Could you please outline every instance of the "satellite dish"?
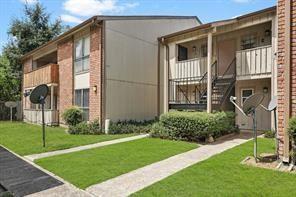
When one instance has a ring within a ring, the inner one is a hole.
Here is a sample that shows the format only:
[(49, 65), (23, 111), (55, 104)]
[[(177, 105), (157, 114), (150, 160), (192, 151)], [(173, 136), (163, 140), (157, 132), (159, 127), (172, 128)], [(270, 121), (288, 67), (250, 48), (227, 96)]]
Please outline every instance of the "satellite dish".
[(13, 117), (12, 108), (13, 108), (17, 107), (17, 103), (12, 101), (7, 101), (6, 103), (5, 101), (5, 106), (9, 108), (10, 108), (10, 121), (14, 120), (13, 119)]
[(256, 109), (262, 102), (264, 98), (264, 95), (260, 93), (256, 94), (254, 94), (248, 97), (243, 104), (243, 107), (241, 108), (235, 103), (236, 97), (230, 97), (230, 101), (246, 116), (251, 115), (253, 121), (254, 145), (254, 156), (256, 163), (257, 161), (257, 130), (256, 113)]
[(270, 111), (272, 111), (276, 109), (277, 107), (277, 96), (276, 96), (274, 97), (273, 97), (269, 104), (267, 109)]
[(33, 90), (30, 95), (30, 101), (34, 104), (40, 104), (44, 101), (48, 94), (49, 90), (48, 86), (45, 84), (43, 84), (38, 86), (34, 89)]
[(17, 107), (17, 103), (12, 101), (7, 101), (6, 103), (5, 101), (5, 106), (9, 108), (13, 108)]
[[(45, 126), (44, 113), (44, 109), (45, 99), (47, 96), (49, 92), (49, 89), (47, 85), (46, 84), (42, 84), (33, 89), (34, 90), (30, 93), (30, 101), (34, 104), (41, 104), (42, 116), (42, 133), (43, 147), (45, 147)], [(29, 94), (28, 92), (28, 94), (24, 94), (24, 96), (28, 96)]]
[(254, 112), (254, 111), (262, 102), (264, 98), (264, 95), (259, 93), (258, 94), (254, 94), (248, 97), (243, 104), (243, 108), (242, 109), (246, 115), (248, 115)]

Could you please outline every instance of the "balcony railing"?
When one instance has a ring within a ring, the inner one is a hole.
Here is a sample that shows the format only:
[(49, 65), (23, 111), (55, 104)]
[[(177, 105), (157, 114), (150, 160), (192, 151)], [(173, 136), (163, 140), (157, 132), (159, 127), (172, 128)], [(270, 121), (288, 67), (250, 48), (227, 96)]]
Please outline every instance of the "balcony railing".
[(271, 77), (272, 62), (272, 46), (268, 46), (258, 47), (256, 48), (238, 51), (236, 53), (236, 57), (237, 63), (236, 61), (237, 69), (237, 79), (249, 79), (260, 78)]
[(59, 78), (58, 71), (58, 65), (56, 64), (49, 64), (36, 70), (30, 71), (32, 72), (26, 73), (24, 75), (24, 80), (23, 84), (24, 88), (34, 87), (38, 85), (43, 84), (58, 83), (58, 76)]
[(207, 70), (207, 58), (205, 57), (201, 58), (199, 58), (191, 59), (183, 61), (177, 61), (170, 69), (171, 74), (170, 78), (173, 79), (195, 78), (196, 79), (201, 78)]
[[(24, 120), (28, 122), (39, 124), (42, 124), (42, 121), (41, 116), (42, 118), (41, 110), (35, 109), (24, 109), (23, 116), (24, 114)], [(57, 125), (59, 121), (59, 112), (56, 110), (45, 110), (44, 113), (44, 120), (46, 125)]]

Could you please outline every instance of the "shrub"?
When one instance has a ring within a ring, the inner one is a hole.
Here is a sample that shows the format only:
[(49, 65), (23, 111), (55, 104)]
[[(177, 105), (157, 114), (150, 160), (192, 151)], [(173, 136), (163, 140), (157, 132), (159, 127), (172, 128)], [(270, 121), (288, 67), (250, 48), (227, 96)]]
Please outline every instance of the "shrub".
[(75, 106), (72, 107), (67, 109), (66, 109), (62, 115), (62, 117), (66, 123), (66, 124), (70, 126), (74, 126), (82, 122), (82, 117), (83, 113), (82, 110)]
[(149, 133), (151, 129), (152, 125), (154, 121), (139, 121), (129, 120), (131, 121), (126, 121), (110, 122), (109, 131), (110, 134), (119, 134), (136, 133)]
[(289, 121), (289, 129), (288, 127), (289, 134), (295, 138), (296, 134), (296, 116), (292, 117)]
[(89, 127), (89, 134), (101, 134), (103, 133), (101, 128), (100, 123), (98, 119), (97, 119), (92, 122), (90, 122)]
[(194, 141), (203, 140), (209, 136), (218, 137), (230, 133), (238, 131), (237, 127), (235, 125), (235, 114), (232, 112), (219, 112), (210, 114), (205, 112), (175, 112), (177, 111), (164, 114), (160, 116), (160, 122), (153, 125), (151, 135), (161, 137), (161, 138), (178, 139), (190, 141)]
[(89, 124), (88, 126), (87, 122), (83, 121), (84, 122), (81, 122), (73, 126), (74, 125), (69, 126), (69, 128), (68, 132), (71, 134), (89, 134)]
[(266, 130), (268, 131), (264, 131), (264, 137), (267, 138), (275, 138), (275, 131), (271, 130)]
[(68, 132), (71, 134), (102, 134), (102, 131), (100, 125), (99, 120), (95, 120), (92, 122), (88, 123), (84, 121), (77, 124), (73, 126), (74, 125), (69, 126)]

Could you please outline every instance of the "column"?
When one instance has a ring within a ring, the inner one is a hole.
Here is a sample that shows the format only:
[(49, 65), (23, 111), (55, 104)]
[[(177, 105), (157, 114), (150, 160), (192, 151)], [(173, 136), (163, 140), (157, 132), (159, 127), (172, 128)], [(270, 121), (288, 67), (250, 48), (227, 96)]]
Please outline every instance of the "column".
[(212, 32), (210, 32), (209, 34), (208, 32), (207, 48), (208, 52), (207, 50), (207, 113), (211, 113), (212, 109), (212, 90), (212, 68), (211, 70), (212, 61), (211, 63), (212, 57)]

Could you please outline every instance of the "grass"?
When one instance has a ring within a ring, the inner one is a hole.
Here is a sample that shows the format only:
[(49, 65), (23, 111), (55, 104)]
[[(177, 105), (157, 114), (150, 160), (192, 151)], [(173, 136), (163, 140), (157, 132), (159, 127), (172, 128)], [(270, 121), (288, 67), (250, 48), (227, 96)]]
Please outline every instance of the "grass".
[(73, 147), (83, 145), (110, 140), (126, 137), (134, 135), (135, 134), (109, 135), (70, 135), (65, 132), (65, 128), (57, 127), (46, 127), (46, 146), (44, 149), (42, 146), (42, 137), (41, 126), (29, 124), (21, 122), (8, 122), (0, 121), (0, 144), (21, 155), (26, 155), (45, 152), (64, 149)]
[[(245, 196), (296, 196), (296, 191), (295, 187), (296, 181), (296, 175), (266, 169), (250, 167), (239, 163), (247, 156), (252, 154), (252, 142), (248, 142), (202, 162), (187, 168), (157, 183), (138, 192), (133, 196), (168, 196), (172, 197), (177, 196)], [(260, 152), (273, 152), (274, 148), (274, 141), (269, 139), (259, 139), (259, 143), (258, 147)]]
[(78, 187), (83, 189), (89, 186), (123, 174), (147, 165), (164, 159), (169, 157), (192, 149), (197, 147), (197, 144), (185, 142), (164, 140), (152, 138), (145, 138), (147, 139), (142, 139), (103, 147), (67, 154), (44, 158), (36, 161), (37, 164), (52, 172), (70, 182)]

